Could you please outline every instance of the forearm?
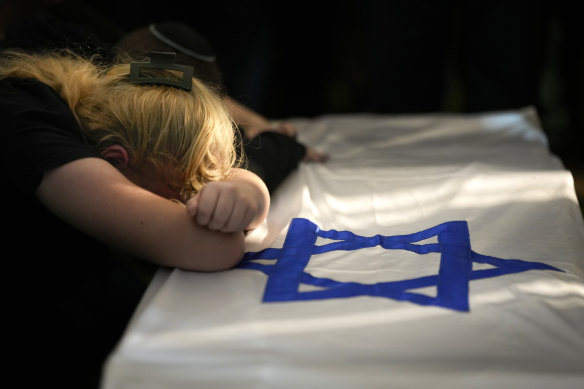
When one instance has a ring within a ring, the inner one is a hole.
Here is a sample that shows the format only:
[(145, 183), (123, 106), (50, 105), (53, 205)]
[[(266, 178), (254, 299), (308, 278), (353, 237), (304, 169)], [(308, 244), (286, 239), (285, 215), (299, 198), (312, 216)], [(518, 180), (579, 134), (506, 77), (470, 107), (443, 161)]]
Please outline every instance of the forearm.
[(232, 118), (237, 125), (243, 127), (246, 131), (246, 135), (250, 138), (252, 138), (258, 134), (260, 130), (264, 130), (270, 126), (269, 122), (266, 118), (231, 98), (228, 96), (224, 98), (224, 102)]
[(295, 125), (290, 122), (272, 122), (260, 114), (246, 107), (228, 96), (224, 98), (225, 104), (232, 118), (236, 124), (244, 129), (245, 135), (247, 138), (251, 139), (266, 131), (275, 132), (291, 137), (295, 137), (297, 132)]
[(98, 159), (90, 158), (76, 161), (53, 170), (45, 175), (37, 193), (41, 202), (60, 218), (91, 236), (111, 246), (141, 258), (161, 265), (199, 271), (215, 271), (228, 269), (236, 265), (242, 257), (244, 250), (244, 239), (243, 232), (224, 233), (210, 230), (200, 226), (186, 212), (184, 205), (162, 198), (133, 184), (106, 162)]

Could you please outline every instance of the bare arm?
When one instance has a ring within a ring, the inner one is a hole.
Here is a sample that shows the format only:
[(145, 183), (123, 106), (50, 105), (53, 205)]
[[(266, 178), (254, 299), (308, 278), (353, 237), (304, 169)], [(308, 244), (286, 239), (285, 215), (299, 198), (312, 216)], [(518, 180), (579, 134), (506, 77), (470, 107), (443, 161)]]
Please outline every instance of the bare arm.
[(97, 158), (86, 158), (69, 163), (46, 173), (37, 191), (37, 195), (42, 203), (60, 218), (106, 244), (157, 264), (197, 271), (216, 271), (228, 269), (237, 264), (244, 252), (244, 236), (242, 231), (227, 233), (213, 231), (198, 225), (186, 211), (184, 205), (165, 199), (137, 186), (127, 179), (116, 169), (105, 161)]
[(244, 126), (247, 138), (252, 138), (265, 131), (274, 131), (291, 137), (296, 134), (296, 129), (291, 123), (284, 123), (274, 124), (269, 122), (265, 117), (250, 109), (228, 96), (224, 98), (225, 104), (232, 118), (239, 126)]

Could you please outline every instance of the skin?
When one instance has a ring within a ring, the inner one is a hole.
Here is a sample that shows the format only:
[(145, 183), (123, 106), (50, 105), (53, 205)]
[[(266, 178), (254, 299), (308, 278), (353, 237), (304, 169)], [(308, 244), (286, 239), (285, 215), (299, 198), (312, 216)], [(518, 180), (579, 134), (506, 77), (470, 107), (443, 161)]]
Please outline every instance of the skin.
[(185, 205), (164, 197), (165, 192), (160, 189), (168, 186), (160, 179), (152, 181), (152, 190), (147, 190), (132, 182), (148, 179), (135, 172), (126, 171), (123, 166), (117, 168), (107, 161), (97, 158), (86, 158), (71, 162), (45, 173), (37, 192), (38, 198), (48, 209), (68, 223), (114, 248), (160, 265), (195, 271), (219, 271), (231, 268), (239, 262), (244, 252), (244, 233), (258, 225), (266, 218), (269, 207), (269, 195), (266, 187), (258, 177), (248, 171), (238, 170), (233, 178), (227, 181), (209, 184)]
[[(270, 202), (268, 190), (261, 179), (249, 171), (237, 169), (229, 180), (208, 183), (192, 198), (184, 204), (172, 200), (179, 198), (180, 185), (175, 185), (165, 177), (156, 176), (151, 169), (140, 170), (133, 167), (126, 151), (122, 146), (114, 145), (105, 150), (101, 156), (105, 159), (91, 158), (74, 161), (45, 173), (36, 195), (44, 205), (60, 218), (113, 248), (160, 265), (195, 271), (219, 271), (229, 269), (238, 264), (244, 253), (244, 238), (246, 232), (256, 227), (266, 219)], [(277, 131), (288, 136), (295, 136), (296, 130), (291, 124), (283, 123), (275, 127), (264, 118), (230, 99), (226, 103), (235, 121), (247, 123), (247, 136), (255, 136), (264, 131)], [(313, 162), (325, 162), (328, 156), (308, 147), (304, 161)]]
[[(226, 181), (209, 183), (186, 203), (187, 211), (200, 225), (215, 231), (228, 232), (248, 231), (255, 228), (266, 217), (269, 206), (269, 194), (265, 189), (265, 185), (261, 179), (254, 174), (242, 169), (233, 169), (233, 177)], [(165, 177), (159, 176), (150, 168), (138, 169), (131, 167), (129, 154), (121, 145), (113, 145), (104, 150), (102, 155), (130, 180), (137, 185), (158, 195), (169, 200), (180, 198), (180, 185), (175, 185)]]

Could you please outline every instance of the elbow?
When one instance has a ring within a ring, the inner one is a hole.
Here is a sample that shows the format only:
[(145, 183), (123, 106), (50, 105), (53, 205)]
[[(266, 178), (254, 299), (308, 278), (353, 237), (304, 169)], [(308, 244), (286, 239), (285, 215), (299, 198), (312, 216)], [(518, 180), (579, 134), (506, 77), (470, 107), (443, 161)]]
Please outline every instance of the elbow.
[(221, 252), (211, 256), (211, 260), (206, 263), (204, 267), (198, 271), (211, 272), (219, 272), (229, 270), (235, 268), (241, 261), (244, 255), (244, 245), (242, 239), (242, 244), (235, 245), (229, 248), (221, 250)]
[(231, 233), (229, 234), (217, 233), (222, 235), (217, 243), (211, 244), (207, 247), (196, 252), (184, 253), (184, 257), (179, 262), (178, 268), (187, 271), (210, 272), (218, 272), (232, 269), (238, 265), (242, 259), (245, 252), (244, 233)]

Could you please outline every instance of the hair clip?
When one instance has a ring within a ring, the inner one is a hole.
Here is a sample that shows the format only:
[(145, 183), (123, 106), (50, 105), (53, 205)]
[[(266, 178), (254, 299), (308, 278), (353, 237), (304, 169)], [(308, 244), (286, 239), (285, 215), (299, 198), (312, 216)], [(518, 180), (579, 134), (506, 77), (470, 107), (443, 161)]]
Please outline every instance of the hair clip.
[[(133, 62), (130, 66), (130, 82), (137, 84), (162, 84), (169, 85), (186, 90), (191, 90), (192, 84), (192, 79), (194, 70), (192, 66), (186, 65), (175, 64), (176, 53), (172, 52), (150, 52), (150, 62)], [(181, 80), (176, 80), (167, 78), (153, 77), (142, 77), (140, 73), (143, 68), (171, 70), (182, 72), (183, 76)]]

